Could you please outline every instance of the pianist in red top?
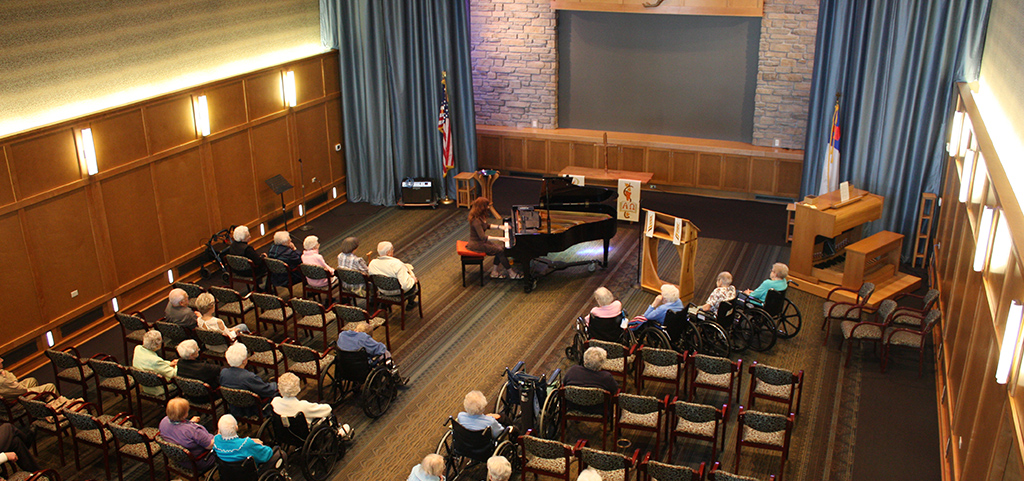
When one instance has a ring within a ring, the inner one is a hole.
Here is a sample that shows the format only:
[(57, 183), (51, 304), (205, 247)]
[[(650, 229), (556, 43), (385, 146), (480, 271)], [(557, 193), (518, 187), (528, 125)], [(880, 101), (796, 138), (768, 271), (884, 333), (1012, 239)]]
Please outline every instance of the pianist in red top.
[(480, 196), (472, 202), (469, 214), (470, 238), (467, 244), (468, 249), (494, 256), (494, 263), (491, 273), (491, 278), (503, 278), (510, 277), (517, 280), (523, 275), (512, 270), (503, 246), (490, 241), (505, 243), (509, 242), (507, 230), (505, 230), (505, 237), (488, 236), (486, 233), (487, 229), (506, 229), (508, 227), (490, 224), (486, 220), (490, 210), (491, 202), (488, 198)]

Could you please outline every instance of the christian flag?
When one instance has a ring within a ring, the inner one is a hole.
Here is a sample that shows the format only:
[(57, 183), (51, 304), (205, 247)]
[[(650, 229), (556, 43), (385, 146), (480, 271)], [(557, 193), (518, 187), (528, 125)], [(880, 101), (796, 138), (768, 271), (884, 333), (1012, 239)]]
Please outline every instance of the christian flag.
[(446, 81), (446, 75), (443, 73), (442, 82), (442, 97), (439, 114), (437, 127), (442, 136), (442, 143), (443, 149), (442, 154), (443, 176), (447, 174), (448, 170), (454, 168), (454, 161), (452, 147), (452, 137)]
[(838, 190), (838, 174), (840, 163), (839, 140), (840, 142), (840, 130), (838, 117), (840, 97), (837, 93), (836, 101), (832, 118), (831, 131), (825, 154), (819, 195), (821, 195)]

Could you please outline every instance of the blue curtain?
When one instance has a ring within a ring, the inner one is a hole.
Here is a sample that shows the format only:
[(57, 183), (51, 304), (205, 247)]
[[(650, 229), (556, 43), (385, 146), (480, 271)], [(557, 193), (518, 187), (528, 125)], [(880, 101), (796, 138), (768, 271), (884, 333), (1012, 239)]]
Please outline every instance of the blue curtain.
[[(885, 197), (883, 217), (865, 228), (871, 233), (886, 230), (905, 234), (908, 239), (914, 234), (921, 192), (939, 192), (953, 98), (954, 82), (977, 80), (991, 0), (821, 0), (805, 151), (802, 195), (816, 195), (821, 181), (823, 160), (830, 137), (832, 116), (836, 93), (842, 94), (839, 121), (841, 131), (839, 179)], [(910, 258), (913, 242), (904, 242), (904, 259)]]
[(469, 44), (468, 5), (466, 0), (320, 0), (322, 41), (326, 47), (339, 49), (342, 115), (346, 157), (348, 200), (393, 206), (399, 198), (401, 180), (410, 177), (432, 177), (439, 187), (442, 173), (441, 140), (437, 125), (442, 92), (441, 85), (442, 72), (447, 71), (455, 169), (448, 177), (459, 171), (474, 170), (476, 165), (476, 143)]

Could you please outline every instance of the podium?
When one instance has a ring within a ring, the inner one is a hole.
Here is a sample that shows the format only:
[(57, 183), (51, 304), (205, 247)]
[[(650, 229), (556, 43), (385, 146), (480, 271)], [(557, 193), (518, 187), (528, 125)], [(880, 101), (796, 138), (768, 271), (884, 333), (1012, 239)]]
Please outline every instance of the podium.
[[(694, 292), (694, 263), (696, 258), (698, 234), (700, 230), (688, 220), (653, 211), (648, 209), (643, 209), (645, 222), (641, 240), (639, 274), (641, 287), (650, 292), (660, 294), (661, 285), (667, 283), (675, 284), (679, 287), (680, 299), (684, 304), (692, 300)], [(663, 280), (658, 274), (658, 247), (662, 240), (670, 241), (675, 244), (680, 260), (680, 266), (677, 280)]]

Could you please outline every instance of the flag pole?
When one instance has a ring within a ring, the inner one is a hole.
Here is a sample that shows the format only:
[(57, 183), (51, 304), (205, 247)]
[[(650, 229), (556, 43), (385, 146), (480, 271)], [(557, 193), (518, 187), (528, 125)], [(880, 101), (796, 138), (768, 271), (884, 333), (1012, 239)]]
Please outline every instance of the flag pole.
[[(442, 182), (443, 189), (444, 195), (444, 199), (439, 202), (443, 205), (450, 205), (455, 202), (449, 197), (448, 190), (448, 182), (446, 181), (447, 175), (447, 171), (452, 169), (444, 169), (443, 167)], [(443, 94), (445, 97), (444, 101), (447, 105), (446, 71), (442, 71)]]

